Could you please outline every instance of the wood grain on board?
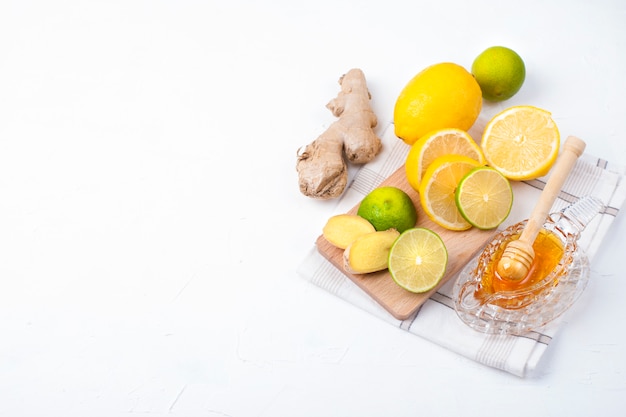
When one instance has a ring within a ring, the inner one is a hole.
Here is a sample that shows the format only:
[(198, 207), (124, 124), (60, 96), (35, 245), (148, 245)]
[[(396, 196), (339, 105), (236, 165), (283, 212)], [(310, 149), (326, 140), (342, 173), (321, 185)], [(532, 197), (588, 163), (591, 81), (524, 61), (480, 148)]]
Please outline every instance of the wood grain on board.
[[(332, 246), (321, 234), (317, 239), (316, 244), (319, 252), (350, 279), (397, 319), (403, 320), (409, 317), (440, 287), (452, 278), (495, 234), (495, 230), (484, 231), (474, 228), (464, 231), (451, 231), (441, 227), (430, 220), (423, 210), (419, 201), (419, 194), (407, 183), (403, 165), (389, 177), (379, 186), (395, 186), (405, 191), (411, 198), (418, 212), (418, 220), (416, 226), (428, 228), (436, 232), (443, 240), (448, 251), (448, 261), (446, 273), (437, 287), (427, 293), (415, 294), (407, 291), (395, 284), (388, 271), (386, 270), (368, 274), (352, 274), (345, 271), (343, 267), (343, 250)], [(354, 215), (358, 209), (358, 204), (348, 212)]]

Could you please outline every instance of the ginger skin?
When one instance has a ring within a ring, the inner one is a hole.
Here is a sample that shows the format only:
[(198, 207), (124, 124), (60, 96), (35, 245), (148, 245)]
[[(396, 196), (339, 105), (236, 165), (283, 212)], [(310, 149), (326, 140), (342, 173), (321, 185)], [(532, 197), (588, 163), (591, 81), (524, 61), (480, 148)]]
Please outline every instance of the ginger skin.
[(341, 90), (335, 98), (329, 102), (326, 106), (338, 119), (322, 134), (298, 153), (296, 168), (299, 176), (299, 189), (306, 196), (319, 199), (330, 199), (340, 196), (346, 187), (348, 176), (346, 161), (357, 164), (363, 164), (369, 162), (380, 152), (382, 145), (380, 138), (376, 135), (373, 129), (377, 124), (377, 119), (369, 102), (371, 98), (363, 72), (359, 69), (351, 69), (339, 79)]

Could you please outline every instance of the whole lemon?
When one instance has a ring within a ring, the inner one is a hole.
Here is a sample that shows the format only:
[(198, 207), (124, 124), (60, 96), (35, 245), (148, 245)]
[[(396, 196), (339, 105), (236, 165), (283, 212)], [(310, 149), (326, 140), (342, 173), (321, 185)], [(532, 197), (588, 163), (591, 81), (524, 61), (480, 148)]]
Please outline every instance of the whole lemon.
[(481, 88), (483, 97), (488, 100), (495, 101), (502, 101), (510, 98), (516, 94), (521, 88), (524, 82), (526, 73), (524, 61), (514, 50), (501, 46), (494, 46), (484, 50), (481, 54), (477, 56), (472, 65), (471, 71)]
[(467, 130), (474, 124), (482, 108), (482, 95), (480, 87), (471, 73), (461, 66), (457, 64), (445, 62), (432, 65), (424, 69), (411, 79), (401, 92), (395, 104), (394, 111), (394, 120), (395, 134), (410, 146), (426, 133), (443, 128), (457, 128), (463, 130)]
[(414, 203), (408, 194), (401, 189), (391, 186), (383, 186), (373, 190), (367, 195), (362, 200), (357, 211), (358, 215), (368, 220), (373, 225), (376, 230), (381, 231), (387, 230), (392, 228), (401, 233), (406, 230), (414, 227), (417, 221), (417, 212)]

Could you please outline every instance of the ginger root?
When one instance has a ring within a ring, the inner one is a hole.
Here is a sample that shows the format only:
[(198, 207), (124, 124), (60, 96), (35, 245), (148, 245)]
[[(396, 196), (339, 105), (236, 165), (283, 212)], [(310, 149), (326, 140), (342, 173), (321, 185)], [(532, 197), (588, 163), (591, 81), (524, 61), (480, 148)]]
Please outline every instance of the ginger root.
[(343, 259), (344, 263), (344, 269), (348, 272), (354, 274), (363, 274), (380, 271), (388, 268), (388, 259), (389, 253), (393, 244), (400, 234), (396, 229), (389, 229), (384, 231), (377, 231), (361, 236), (351, 243), (344, 251)]
[(380, 152), (382, 145), (380, 138), (376, 135), (373, 129), (377, 124), (377, 119), (370, 105), (371, 96), (369, 92), (363, 72), (359, 69), (351, 69), (339, 79), (341, 90), (335, 98), (329, 102), (326, 106), (338, 119), (322, 134), (298, 153), (296, 168), (299, 176), (299, 187), (301, 192), (307, 196), (320, 199), (328, 199), (340, 196), (346, 187), (348, 176), (347, 167), (345, 159), (352, 163), (361, 164), (369, 162)]

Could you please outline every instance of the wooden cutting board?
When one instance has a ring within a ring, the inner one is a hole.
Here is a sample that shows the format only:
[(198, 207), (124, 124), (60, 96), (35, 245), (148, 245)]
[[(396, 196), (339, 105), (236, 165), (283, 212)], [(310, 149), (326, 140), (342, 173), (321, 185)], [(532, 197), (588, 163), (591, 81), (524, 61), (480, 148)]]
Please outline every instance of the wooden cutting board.
[[(402, 320), (407, 319), (434, 293), (457, 273), (477, 252), (483, 248), (492, 237), (496, 234), (496, 230), (483, 231), (475, 228), (464, 231), (451, 231), (441, 227), (430, 220), (421, 207), (418, 193), (411, 188), (406, 179), (404, 166), (403, 165), (380, 185), (382, 186), (394, 186), (403, 190), (411, 197), (418, 213), (417, 226), (428, 228), (436, 232), (443, 240), (448, 251), (448, 262), (446, 272), (439, 285), (434, 289), (426, 293), (415, 294), (405, 290), (395, 283), (387, 270), (368, 274), (352, 274), (345, 271), (343, 267), (343, 250), (332, 246), (321, 234), (317, 239), (316, 244), (319, 252), (336, 267), (397, 319)], [(358, 209), (358, 204), (348, 212), (354, 215)]]

